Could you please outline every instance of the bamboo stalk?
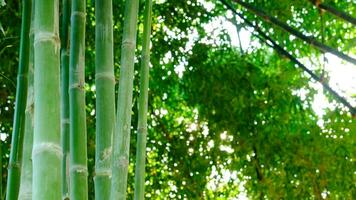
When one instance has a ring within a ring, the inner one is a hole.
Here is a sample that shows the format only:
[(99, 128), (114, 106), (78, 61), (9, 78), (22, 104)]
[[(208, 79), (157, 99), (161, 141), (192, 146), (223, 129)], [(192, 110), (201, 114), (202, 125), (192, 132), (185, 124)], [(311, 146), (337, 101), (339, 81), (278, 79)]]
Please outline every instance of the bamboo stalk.
[(112, 175), (111, 200), (126, 200), (127, 177), (128, 175), (129, 153), (131, 121), (132, 103), (133, 84), (134, 68), (134, 61), (136, 42), (137, 19), (139, 4), (139, 0), (126, 0), (124, 25), (121, 56), (121, 63), (118, 98), (118, 104), (116, 119), (116, 129), (114, 133), (113, 140)]
[(317, 48), (323, 52), (328, 52), (338, 57), (355, 65), (356, 65), (356, 59), (337, 50), (318, 41), (315, 38), (306, 36), (300, 32), (289, 26), (285, 23), (280, 21), (276, 18), (272, 16), (270, 16), (266, 13), (263, 11), (258, 9), (250, 4), (243, 2), (240, 0), (233, 0), (237, 3), (248, 10), (254, 13), (262, 18), (267, 22), (271, 23), (279, 27), (293, 35), (310, 44)]
[(19, 62), (17, 81), (16, 94), (15, 111), (13, 125), (13, 130), (12, 134), (10, 155), (8, 169), (7, 190), (6, 195), (6, 199), (9, 200), (17, 199), (19, 191), (21, 171), (20, 170), (22, 158), (23, 140), (24, 134), (25, 116), (26, 100), (27, 96), (28, 78), (29, 52), (29, 35), (31, 20), (31, 0), (22, 0), (22, 15), (21, 34)]
[(26, 106), (25, 115), (25, 128), (23, 148), (23, 158), (21, 171), (21, 175), (19, 195), (19, 200), (31, 200), (32, 198), (32, 149), (33, 144), (34, 122), (34, 75), (34, 48), (33, 44), (34, 38), (34, 5), (35, 1), (32, 1), (31, 26), (29, 36), (30, 41), (29, 58), (28, 84), (27, 102)]
[(69, 188), (68, 190), (69, 184), (68, 176), (69, 160), (69, 121), (70, 123), (69, 114), (69, 86), (68, 88), (69, 82), (69, 36), (68, 38), (70, 19), (70, 0), (62, 0), (62, 13), (61, 36), (61, 144), (63, 152), (61, 178), (62, 176), (62, 199), (69, 199)]
[[(254, 28), (254, 30), (260, 35), (258, 35), (263, 42), (274, 49), (282, 55), (287, 57), (288, 58), (300, 68), (307, 73), (316, 81), (320, 83), (324, 88), (326, 90), (332, 94), (335, 98), (337, 100), (350, 110), (350, 112), (354, 117), (356, 114), (356, 108), (351, 105), (345, 98), (340, 95), (335, 91), (326, 83), (318, 76), (304, 65), (298, 61), (298, 59), (293, 56), (288, 52), (281, 46), (277, 44), (274, 40), (265, 33), (257, 26), (255, 25), (246, 18), (241, 14), (236, 11), (234, 7), (225, 0), (220, 0), (226, 7), (236, 15), (237, 15), (242, 19), (243, 19), (245, 23)], [(267, 43), (270, 42), (271, 44)]]
[(144, 21), (144, 27), (142, 51), (141, 58), (140, 81), (140, 94), (138, 104), (138, 118), (137, 141), (136, 161), (135, 176), (135, 190), (134, 199), (139, 200), (143, 200), (145, 191), (144, 185), (145, 183), (145, 165), (146, 153), (147, 131), (147, 117), (148, 97), (149, 75), (150, 51), (150, 45), (151, 25), (152, 21), (151, 16), (152, 4), (152, 0), (146, 0), (145, 6)]
[(111, 179), (112, 174), (111, 169), (112, 143), (112, 139), (115, 123), (115, 86), (114, 67), (113, 44), (113, 31), (112, 8), (112, 0), (96, 0), (95, 10), (96, 20), (95, 47), (96, 46), (96, 106), (96, 139), (95, 170), (95, 199), (110, 199)]
[(85, 81), (84, 73), (85, 67), (85, 24), (86, 4), (85, 0), (72, 0), (71, 23), (70, 49), (69, 80), (70, 125), (70, 171), (70, 200), (88, 199), (88, 183), (87, 178), (88, 174), (87, 165), (87, 146), (86, 123), (85, 100), (85, 91), (84, 87)]
[(61, 199), (61, 168), (62, 150), (60, 144), (60, 100), (59, 90), (60, 82), (59, 78), (60, 56), (59, 45), (60, 47), (58, 30), (59, 23), (58, 0), (49, 1), (45, 0), (36, 0), (35, 8), (34, 31), (35, 29), (34, 50), (35, 57), (34, 61), (35, 65), (34, 78), (34, 97), (35, 101), (34, 114), (34, 142), (32, 154), (33, 162), (33, 194), (32, 199), (38, 200)]

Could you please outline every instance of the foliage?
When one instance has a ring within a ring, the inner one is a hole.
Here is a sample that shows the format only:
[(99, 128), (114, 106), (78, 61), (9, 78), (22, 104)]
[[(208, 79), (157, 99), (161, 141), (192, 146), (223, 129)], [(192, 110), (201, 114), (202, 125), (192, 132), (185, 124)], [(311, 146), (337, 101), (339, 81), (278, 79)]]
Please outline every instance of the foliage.
[[(226, 15), (229, 19), (229, 15), (219, 1), (209, 1), (203, 4), (197, 0), (184, 1), (162, 0), (153, 2), (153, 17), (150, 78), (146, 179), (146, 197), (154, 199), (226, 199), (245, 194), (252, 199), (266, 198), (271, 199), (321, 199), (323, 194), (332, 199), (351, 199), (356, 195), (355, 180), (355, 120), (339, 104), (332, 110), (326, 110), (325, 115), (321, 118), (315, 114), (311, 106), (316, 92), (310, 85), (308, 78), (285, 59), (277, 55), (265, 46), (251, 47), (242, 54), (238, 51), (238, 47), (231, 46), (231, 36), (225, 31), (217, 30), (218, 36), (213, 35), (204, 27)], [(300, 1), (260, 0), (250, 2), (308, 35), (317, 37), (320, 42), (324, 36), (325, 43), (350, 54), (355, 54), (355, 29), (345, 22), (327, 13), (321, 13), (307, 0)], [(20, 25), (20, 6), (18, 1), (6, 1), (0, 12), (1, 21), (0, 32), (0, 55), (1, 59), (0, 82), (0, 132), (8, 134), (6, 140), (2, 142), (3, 170), (7, 165), (14, 104)], [(87, 7), (86, 38), (86, 97), (89, 182), (89, 196), (91, 200), (94, 196), (95, 128), (95, 18), (94, 3), (88, 0)], [(299, 58), (307, 57), (314, 62), (320, 53), (304, 43), (236, 6), (238, 10), (265, 30), (280, 44)], [(119, 78), (124, 6), (124, 1), (113, 1), (115, 77)], [(133, 129), (130, 144), (130, 156), (128, 197), (133, 198), (134, 167), (136, 150), (136, 133)], [(135, 62), (132, 127), (137, 127), (137, 103), (139, 86), (138, 81), (139, 63)], [(352, 2), (327, 0), (325, 2), (354, 15), (356, 6)], [(139, 33), (143, 32), (143, 5), (141, 2), (138, 27)], [(138, 56), (141, 48), (143, 34), (137, 34)], [(321, 34), (321, 17), (325, 24), (325, 32)], [(305, 91), (305, 97), (298, 94), (301, 89)], [(259, 41), (253, 36), (252, 41)], [(316, 68), (321, 68), (317, 61)]]

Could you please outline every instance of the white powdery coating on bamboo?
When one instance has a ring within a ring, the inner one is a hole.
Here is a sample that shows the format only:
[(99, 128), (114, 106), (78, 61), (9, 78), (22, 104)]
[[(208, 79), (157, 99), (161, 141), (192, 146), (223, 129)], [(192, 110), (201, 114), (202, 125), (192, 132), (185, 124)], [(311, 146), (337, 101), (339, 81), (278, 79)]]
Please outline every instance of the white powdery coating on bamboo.
[(102, 156), (102, 158), (100, 160), (104, 161), (110, 158), (112, 154), (112, 148), (110, 147), (108, 148), (107, 148), (103, 151)]
[(113, 163), (115, 168), (116, 167), (127, 168), (129, 164), (129, 162), (126, 156), (122, 156), (117, 160), (116, 159)]
[(105, 149), (99, 159), (97, 164), (96, 165), (95, 172), (95, 176), (109, 176), (110, 179), (112, 175), (112, 171), (110, 166), (105, 166), (105, 163), (109, 161), (112, 155), (112, 148), (110, 147)]
[(46, 152), (50, 153), (54, 153), (56, 155), (60, 158), (64, 157), (63, 156), (62, 150), (61, 146), (55, 143), (45, 142), (38, 144), (33, 146), (32, 157), (34, 157), (39, 154)]

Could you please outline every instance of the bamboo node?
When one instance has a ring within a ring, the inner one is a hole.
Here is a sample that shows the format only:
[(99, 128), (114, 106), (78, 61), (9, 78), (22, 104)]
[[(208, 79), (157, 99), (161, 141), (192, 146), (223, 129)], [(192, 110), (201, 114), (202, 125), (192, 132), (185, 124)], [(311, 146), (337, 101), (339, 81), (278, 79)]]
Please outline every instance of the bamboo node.
[(59, 36), (56, 34), (52, 32), (38, 31), (39, 32), (35, 32), (34, 43), (34, 45), (35, 47), (37, 43), (42, 42), (51, 41), (58, 46), (59, 49)]
[(127, 46), (129, 48), (135, 48), (136, 44), (134, 41), (128, 40), (123, 40), (122, 43), (123, 48), (125, 46)]
[(147, 128), (145, 127), (141, 127), (137, 129), (137, 132), (141, 134), (147, 134)]
[(115, 77), (113, 73), (109, 72), (99, 72), (101, 73), (96, 73), (95, 76), (96, 81), (99, 79), (108, 79), (114, 82), (115, 84), (116, 80), (115, 82)]
[(47, 142), (43, 142), (39, 144), (33, 146), (32, 157), (34, 157), (38, 155), (38, 154), (45, 153), (45, 152), (52, 153), (56, 155), (60, 158), (63, 157), (62, 149), (61, 146), (55, 143)]
[(84, 174), (82, 175), (88, 176), (88, 171), (87, 166), (83, 165), (73, 165), (70, 167), (70, 171), (69, 169), (70, 173), (71, 173)]
[(75, 84), (71, 84), (69, 87), (69, 90), (76, 89), (84, 90), (84, 84), (78, 83), (73, 83)]
[(86, 15), (85, 12), (78, 11), (74, 11), (73, 13), (72, 11), (71, 17), (73, 18), (77, 16), (81, 17), (85, 19)]
[(8, 169), (12, 169), (14, 168), (17, 169), (15, 168), (19, 169), (20, 167), (20, 163), (18, 162), (9, 162), (8, 167)]
[(61, 121), (62, 124), (70, 124), (70, 119), (68, 118), (62, 118)]
[(101, 168), (97, 168), (96, 167), (94, 176), (95, 178), (100, 177), (107, 177), (111, 178), (112, 176), (112, 172), (111, 168), (103, 168), (105, 169)]
[(61, 50), (61, 56), (68, 56), (69, 58), (70, 54), (70, 51), (67, 49), (65, 48)]

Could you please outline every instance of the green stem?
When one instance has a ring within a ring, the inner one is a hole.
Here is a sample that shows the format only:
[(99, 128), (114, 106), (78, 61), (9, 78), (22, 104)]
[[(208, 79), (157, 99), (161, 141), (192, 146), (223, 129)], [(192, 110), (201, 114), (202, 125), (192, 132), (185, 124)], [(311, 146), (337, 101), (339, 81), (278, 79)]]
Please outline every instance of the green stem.
[(34, 61), (35, 65), (34, 80), (34, 97), (35, 101), (34, 116), (34, 142), (32, 154), (33, 162), (33, 195), (32, 199), (40, 200), (57, 199), (61, 199), (61, 169), (62, 149), (60, 145), (60, 96), (59, 88), (60, 84), (59, 75), (60, 60), (59, 37), (58, 29), (59, 23), (58, 0), (49, 1), (45, 0), (36, 0), (35, 6), (34, 29), (35, 31), (34, 50), (35, 57)]
[(69, 90), (70, 114), (70, 171), (69, 169), (70, 177), (70, 200), (88, 199), (88, 183), (87, 178), (88, 174), (87, 165), (87, 147), (86, 122), (85, 99), (85, 79), (84, 75), (85, 65), (85, 25), (86, 5), (85, 0), (72, 0), (71, 25), (70, 52)]
[(112, 143), (112, 138), (115, 122), (115, 85), (114, 68), (113, 45), (113, 31), (112, 8), (112, 0), (97, 0), (95, 12), (96, 18), (96, 32), (95, 36), (96, 56), (96, 116), (96, 134), (95, 177), (95, 199), (110, 199), (111, 181), (111, 161), (112, 151), (111, 147)]
[(112, 177), (111, 196), (111, 200), (121, 199), (126, 200), (126, 194), (128, 170), (130, 137), (132, 102), (133, 84), (134, 68), (134, 60), (136, 43), (137, 23), (137, 19), (139, 4), (139, 0), (126, 0), (126, 3), (123, 35), (121, 55), (121, 65), (119, 85), (117, 114), (116, 119), (116, 129), (114, 133), (113, 140)]
[(34, 20), (34, 10), (35, 4), (34, 6), (35, 1), (32, 1), (32, 9), (30, 35), (29, 65), (28, 78), (28, 86), (27, 101), (25, 115), (25, 128), (23, 148), (23, 158), (21, 171), (22, 171), (21, 175), (21, 179), (19, 195), (19, 200), (31, 200), (32, 198), (32, 149), (33, 144), (34, 122), (34, 81), (34, 48), (33, 44), (34, 38), (34, 28), (33, 24)]
[(17, 79), (16, 97), (15, 112), (13, 124), (13, 130), (12, 135), (10, 156), (8, 169), (8, 173), (6, 199), (9, 200), (17, 199), (19, 191), (21, 171), (20, 170), (22, 157), (23, 141), (24, 132), (25, 116), (26, 101), (27, 95), (28, 77), (29, 53), (29, 36), (31, 20), (31, 0), (22, 0), (22, 15), (21, 34), (19, 62), (19, 67)]
[(68, 187), (69, 183), (68, 177), (69, 173), (68, 174), (69, 162), (69, 91), (68, 93), (69, 87), (69, 42), (68, 38), (70, 18), (70, 0), (62, 0), (62, 12), (63, 10), (61, 29), (61, 90), (61, 144), (63, 152), (61, 177), (62, 175), (62, 199), (69, 198), (69, 191)]
[(143, 44), (141, 58), (140, 81), (140, 93), (138, 105), (138, 118), (137, 141), (136, 163), (135, 174), (135, 190), (134, 199), (141, 200), (145, 199), (144, 198), (145, 169), (146, 150), (147, 124), (148, 91), (149, 79), (150, 46), (151, 20), (152, 0), (146, 0), (144, 18), (144, 23)]

